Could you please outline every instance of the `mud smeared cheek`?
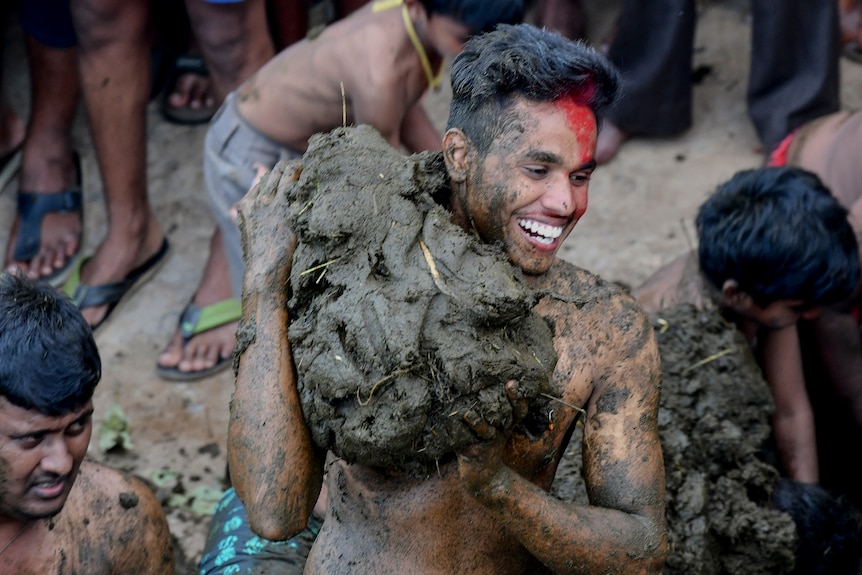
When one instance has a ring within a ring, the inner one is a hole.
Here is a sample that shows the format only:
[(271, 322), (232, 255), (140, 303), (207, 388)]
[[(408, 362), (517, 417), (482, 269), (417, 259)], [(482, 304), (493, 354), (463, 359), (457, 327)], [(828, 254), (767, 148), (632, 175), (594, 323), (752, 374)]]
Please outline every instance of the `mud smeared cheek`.
[[(558, 108), (564, 113), (568, 127), (577, 137), (581, 142), (593, 144), (597, 129), (595, 115), (589, 107), (579, 103), (573, 97), (565, 97), (555, 101)], [(582, 153), (581, 162), (586, 162), (590, 160), (592, 156), (592, 145), (586, 146)]]

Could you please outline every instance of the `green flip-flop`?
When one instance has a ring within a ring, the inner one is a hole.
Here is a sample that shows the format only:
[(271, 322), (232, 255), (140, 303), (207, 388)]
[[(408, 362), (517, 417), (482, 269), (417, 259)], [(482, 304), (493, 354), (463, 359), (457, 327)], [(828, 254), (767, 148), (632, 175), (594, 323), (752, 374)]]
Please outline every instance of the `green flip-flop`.
[[(241, 317), (241, 302), (233, 297), (207, 306), (199, 307), (190, 302), (183, 311), (180, 318), (179, 327), (183, 340), (184, 345), (195, 336), (230, 323), (237, 322)], [(183, 382), (197, 380), (215, 374), (232, 364), (232, 357), (221, 358), (212, 366), (203, 370), (191, 371), (183, 371), (174, 366), (169, 367), (156, 364), (156, 371), (159, 376), (167, 380)]]

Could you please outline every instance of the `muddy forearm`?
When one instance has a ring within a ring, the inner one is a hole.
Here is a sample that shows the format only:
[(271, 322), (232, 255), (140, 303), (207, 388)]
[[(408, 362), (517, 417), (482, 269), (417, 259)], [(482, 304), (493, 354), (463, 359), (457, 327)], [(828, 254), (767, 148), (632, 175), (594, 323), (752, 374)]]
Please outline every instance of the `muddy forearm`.
[[(287, 314), (282, 301), (272, 295), (258, 296), (246, 292), (239, 342), (240, 350), (235, 392), (232, 400), (228, 436), (228, 458), (232, 481), (247, 510), (252, 530), (269, 539), (282, 540), (302, 530), (317, 498), (322, 482), (322, 456), (315, 448), (305, 425), (295, 384), (295, 373), (286, 332)], [(252, 339), (242, 341), (251, 335)]]
[(661, 573), (667, 551), (667, 543), (661, 509), (655, 509), (652, 517), (638, 515), (614, 509), (574, 504), (559, 500), (506, 468), (501, 473), (501, 480), (496, 488), (477, 497), (486, 507), (494, 511), (510, 533), (536, 557), (555, 573)]

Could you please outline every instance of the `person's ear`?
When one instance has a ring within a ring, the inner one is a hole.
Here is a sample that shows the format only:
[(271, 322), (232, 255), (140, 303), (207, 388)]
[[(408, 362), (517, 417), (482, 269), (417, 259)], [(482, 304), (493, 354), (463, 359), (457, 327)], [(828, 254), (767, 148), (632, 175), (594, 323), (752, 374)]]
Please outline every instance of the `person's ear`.
[(468, 163), (469, 140), (463, 132), (463, 131), (457, 128), (450, 128), (443, 137), (442, 145), (445, 163), (451, 180), (456, 183), (462, 183), (466, 181), (468, 169)]
[(752, 301), (751, 295), (741, 289), (737, 281), (733, 279), (726, 279), (722, 285), (721, 292), (723, 301), (726, 306), (738, 311), (745, 309), (751, 305)]

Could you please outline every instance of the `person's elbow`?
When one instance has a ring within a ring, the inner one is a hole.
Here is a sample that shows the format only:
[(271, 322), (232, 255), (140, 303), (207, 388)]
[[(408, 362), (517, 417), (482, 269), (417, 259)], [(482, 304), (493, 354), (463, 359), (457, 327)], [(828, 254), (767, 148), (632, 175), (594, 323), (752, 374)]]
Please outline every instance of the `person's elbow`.
[(293, 537), (302, 531), (306, 527), (309, 517), (301, 513), (294, 514), (290, 516), (275, 513), (267, 509), (249, 507), (247, 510), (249, 527), (258, 536), (271, 541), (284, 541)]
[(640, 551), (633, 556), (637, 561), (639, 567), (631, 571), (643, 575), (662, 575), (669, 552), (669, 547), (666, 522), (662, 519), (644, 519), (645, 531)]

